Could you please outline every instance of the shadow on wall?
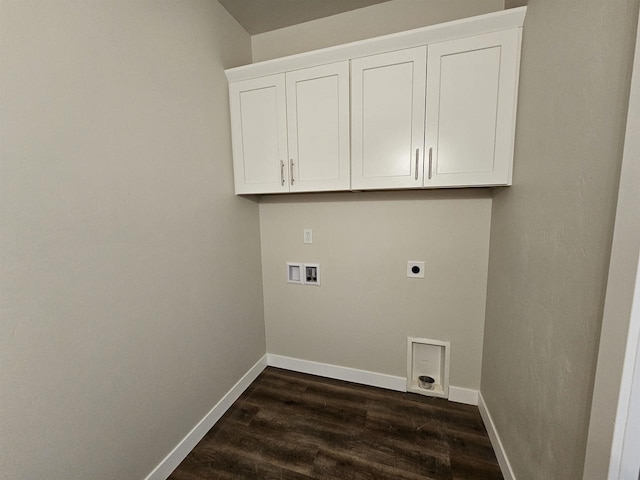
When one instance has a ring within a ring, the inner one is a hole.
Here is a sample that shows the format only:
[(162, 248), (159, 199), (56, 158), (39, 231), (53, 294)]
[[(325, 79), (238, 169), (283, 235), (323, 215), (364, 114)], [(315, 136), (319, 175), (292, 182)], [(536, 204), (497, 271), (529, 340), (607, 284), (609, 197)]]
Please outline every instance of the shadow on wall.
[(527, 6), (528, 2), (528, 0), (505, 0), (505, 9), (515, 8), (518, 7)]
[(462, 188), (458, 189), (408, 190), (373, 191), (345, 192), (321, 192), (277, 195), (249, 196), (259, 198), (259, 203), (277, 204), (296, 203), (329, 203), (391, 201), (441, 200), (464, 199), (484, 199), (492, 197), (494, 188)]

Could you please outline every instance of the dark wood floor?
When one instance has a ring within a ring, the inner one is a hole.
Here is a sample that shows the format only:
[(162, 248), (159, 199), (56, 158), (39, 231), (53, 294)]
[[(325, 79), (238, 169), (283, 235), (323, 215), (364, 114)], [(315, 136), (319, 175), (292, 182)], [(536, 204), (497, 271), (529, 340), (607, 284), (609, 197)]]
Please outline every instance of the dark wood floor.
[(345, 480), (503, 479), (498, 464), (477, 408), (420, 395), (395, 392), (302, 374), (268, 367), (171, 475), (171, 480), (221, 479), (296, 480), (322, 479)]

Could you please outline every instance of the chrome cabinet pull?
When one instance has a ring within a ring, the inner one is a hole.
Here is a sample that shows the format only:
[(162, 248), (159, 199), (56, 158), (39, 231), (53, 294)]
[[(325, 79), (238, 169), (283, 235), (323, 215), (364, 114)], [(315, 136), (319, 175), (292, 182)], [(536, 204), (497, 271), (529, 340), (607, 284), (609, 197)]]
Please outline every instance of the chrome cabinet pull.
[(285, 162), (281, 161), (281, 172), (280, 170), (281, 178), (281, 186), (283, 186), (285, 185), (284, 172), (284, 163)]
[(293, 159), (290, 159), (290, 177), (291, 185), (293, 185), (295, 181), (294, 176), (294, 170), (293, 172), (294, 164)]
[(419, 149), (416, 149), (415, 168), (415, 180), (418, 180), (418, 176), (419, 160)]
[(428, 179), (431, 179), (432, 177), (432, 147), (430, 147), (429, 150), (429, 156), (428, 175)]

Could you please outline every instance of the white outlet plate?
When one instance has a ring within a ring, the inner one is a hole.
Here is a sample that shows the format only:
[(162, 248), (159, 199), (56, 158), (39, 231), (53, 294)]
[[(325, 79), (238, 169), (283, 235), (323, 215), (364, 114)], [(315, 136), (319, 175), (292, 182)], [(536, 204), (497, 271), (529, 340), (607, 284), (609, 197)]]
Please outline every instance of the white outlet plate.
[(304, 244), (312, 244), (312, 229), (304, 229), (303, 232), (303, 238)]
[[(425, 266), (424, 261), (407, 261), (407, 278), (425, 278), (424, 270)], [(417, 268), (417, 272), (413, 271)]]

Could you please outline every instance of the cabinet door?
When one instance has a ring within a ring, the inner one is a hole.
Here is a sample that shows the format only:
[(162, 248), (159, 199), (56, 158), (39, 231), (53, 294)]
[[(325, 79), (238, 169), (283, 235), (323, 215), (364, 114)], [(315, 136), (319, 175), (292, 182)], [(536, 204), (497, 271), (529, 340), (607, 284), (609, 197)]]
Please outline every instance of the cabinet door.
[(285, 192), (289, 190), (288, 181), (288, 169), (285, 92), (285, 74), (280, 74), (229, 84), (234, 173), (236, 194)]
[(427, 132), (426, 136), (427, 168), (424, 179), (424, 187), (510, 185), (511, 181), (517, 87), (519, 31), (515, 29), (429, 45), (428, 50), (427, 83)]
[(347, 61), (286, 73), (287, 114), (288, 128), (289, 174), (290, 191), (309, 191), (348, 190), (350, 186), (349, 113), (349, 67)]
[(355, 59), (351, 61), (352, 83), (352, 189), (401, 188), (422, 187), (425, 102), (426, 46)]

